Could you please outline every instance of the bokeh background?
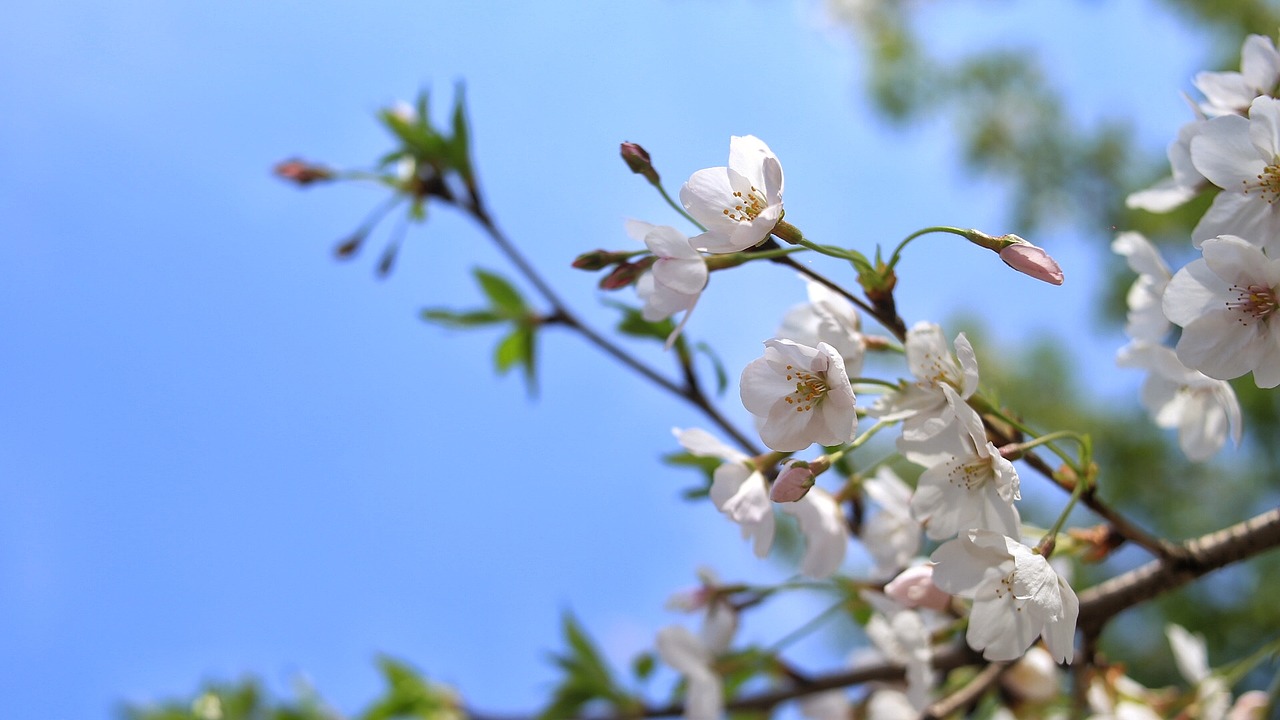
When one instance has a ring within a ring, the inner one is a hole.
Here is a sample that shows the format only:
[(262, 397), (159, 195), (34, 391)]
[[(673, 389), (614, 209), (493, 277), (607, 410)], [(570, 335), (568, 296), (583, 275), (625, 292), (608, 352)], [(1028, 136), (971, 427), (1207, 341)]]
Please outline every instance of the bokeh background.
[[(560, 646), (559, 616), (571, 609), (621, 667), (666, 623), (691, 622), (662, 608), (706, 564), (728, 579), (781, 580), (788, 567), (757, 560), (713, 507), (679, 499), (700, 478), (659, 461), (676, 448), (669, 429), (706, 423), (567, 333), (545, 333), (539, 398), (530, 400), (517, 373), (495, 379), (491, 358), (496, 332), (455, 332), (419, 321), (420, 308), (479, 304), (470, 269), (479, 265), (514, 275), (465, 217), (440, 207), (410, 231), (391, 278), (376, 281), (372, 267), (394, 221), (382, 224), (362, 256), (339, 264), (330, 252), (384, 196), (372, 185), (294, 189), (270, 176), (273, 162), (296, 155), (347, 167), (365, 167), (393, 146), (375, 112), (426, 87), (443, 119), (458, 80), (466, 83), (477, 169), (494, 216), (554, 284), (599, 328), (614, 322), (590, 275), (568, 268), (582, 250), (629, 246), (622, 220), (680, 221), (616, 156), (620, 140), (645, 144), (672, 191), (693, 169), (724, 164), (731, 134), (755, 134), (770, 143), (786, 170), (787, 218), (815, 239), (871, 250), (931, 223), (1023, 234), (1058, 257), (1068, 281), (1058, 289), (1010, 272), (992, 255), (945, 236), (926, 237), (909, 248), (899, 293), (902, 316), (974, 328), (1007, 360), (1029, 340), (1055, 336), (1053, 393), (1135, 413), (1138, 377), (1112, 364), (1123, 338), (1098, 307), (1114, 306), (1123, 266), (1105, 255), (1122, 194), (1090, 206), (1105, 182), (1045, 204), (1069, 170), (1040, 159), (1045, 195), (1009, 166), (972, 164), (962, 128), (977, 127), (972, 111), (922, 91), (923, 73), (889, 64), (895, 31), (947, 67), (976, 52), (1004, 52), (1061, 94), (1054, 115), (1069, 128), (1117, 127), (1115, 148), (1099, 150), (1099, 163), (1134, 189), (1160, 176), (1163, 148), (1191, 115), (1180, 95), (1198, 69), (1235, 67), (1244, 24), (1211, 26), (1169, 3), (902, 2), (891, 14), (909, 25), (877, 24), (876, 4), (764, 1), (262, 3), (71, 0), (13, 5), (0, 25), (0, 249), (0, 716), (16, 718), (108, 718), (129, 704), (191, 695), (202, 681), (257, 675), (276, 693), (310, 682), (339, 710), (354, 711), (380, 691), (373, 658), (387, 652), (458, 688), (477, 708), (513, 712), (538, 708), (556, 678), (545, 653)], [(803, 283), (775, 267), (715, 275), (688, 332), (715, 345), (731, 375), (757, 355), (787, 307), (804, 299)], [(746, 639), (776, 638), (803, 623), (804, 602), (764, 611), (744, 628)], [(842, 653), (819, 638), (796, 649), (800, 657), (839, 665)], [(750, 427), (731, 388), (724, 403), (731, 417)], [(852, 274), (832, 262), (822, 270), (851, 282)], [(1205, 530), (1240, 518), (1205, 517)]]

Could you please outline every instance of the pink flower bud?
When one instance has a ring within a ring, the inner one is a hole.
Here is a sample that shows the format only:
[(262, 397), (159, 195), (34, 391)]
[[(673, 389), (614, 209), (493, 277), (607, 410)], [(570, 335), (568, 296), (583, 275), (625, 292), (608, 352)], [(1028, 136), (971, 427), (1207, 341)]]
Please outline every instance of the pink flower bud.
[(803, 498), (814, 484), (814, 473), (807, 463), (793, 462), (788, 463), (787, 467), (780, 472), (772, 487), (771, 498), (774, 502), (796, 502)]
[(886, 595), (905, 607), (912, 608), (923, 607), (940, 611), (945, 610), (950, 604), (951, 596), (937, 587), (932, 581), (933, 565), (920, 565), (906, 569), (884, 587), (884, 591)]
[(656, 185), (660, 182), (659, 175), (652, 165), (650, 157), (646, 150), (637, 143), (625, 142), (620, 144), (620, 152), (621, 156), (633, 173), (642, 175), (652, 184)]
[(326, 181), (333, 179), (333, 171), (326, 167), (314, 164), (296, 158), (280, 162), (273, 169), (275, 175), (285, 180), (291, 181), (300, 186), (306, 186), (315, 182)]
[(1064, 278), (1063, 273), (1058, 265), (1046, 251), (1039, 247), (1024, 241), (1008, 245), (999, 251), (1000, 258), (1008, 265), (1019, 272), (1054, 285), (1062, 285)]

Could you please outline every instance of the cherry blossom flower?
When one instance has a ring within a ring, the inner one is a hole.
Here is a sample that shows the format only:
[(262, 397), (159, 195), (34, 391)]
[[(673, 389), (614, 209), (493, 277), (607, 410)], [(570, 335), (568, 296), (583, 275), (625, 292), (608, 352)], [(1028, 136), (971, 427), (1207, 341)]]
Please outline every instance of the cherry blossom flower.
[(886, 596), (872, 592), (863, 592), (860, 596), (870, 604), (875, 611), (864, 627), (864, 631), (875, 646), (887, 659), (904, 666), (908, 700), (917, 712), (922, 710), (929, 704), (934, 687), (937, 682), (937, 675), (932, 666), (932, 634), (921, 613), (898, 605)]
[[(1003, 457), (995, 446), (986, 439), (985, 430), (976, 412), (958, 414), (959, 423), (953, 432), (959, 432), (962, 451), (945, 461), (931, 466), (921, 474), (910, 506), (913, 515), (924, 524), (927, 537), (936, 540), (950, 538), (967, 529), (977, 528), (1016, 538), (1021, 537), (1019, 515), (1013, 503), (1020, 498), (1019, 477), (1011, 462)], [(958, 396), (950, 386), (944, 385), (942, 390), (958, 403)]]
[(1223, 236), (1203, 242), (1204, 257), (1191, 263), (1176, 273), (1164, 293), (1163, 308), (1165, 316), (1184, 329), (1176, 347), (1177, 357), (1185, 366), (1198, 370), (1213, 379), (1228, 380), (1253, 372), (1257, 387), (1268, 388), (1280, 385), (1280, 325), (1274, 326), (1280, 286), (1280, 260), (1272, 260), (1260, 249), (1239, 237)]
[(697, 170), (681, 188), (680, 197), (683, 207), (708, 230), (692, 239), (693, 246), (715, 253), (738, 252), (757, 245), (767, 238), (782, 217), (783, 172), (778, 159), (764, 142), (752, 135), (731, 137), (728, 166)]
[(1269, 97), (1259, 97), (1251, 104), (1248, 119), (1234, 114), (1211, 119), (1191, 142), (1191, 152), (1194, 165), (1209, 181), (1223, 189), (1193, 230), (1192, 237), (1196, 247), (1209, 238), (1228, 234), (1242, 237), (1264, 248), (1272, 255), (1280, 257), (1280, 207), (1276, 204), (1280, 196), (1280, 107), (1280, 101)]
[(1240, 405), (1232, 387), (1226, 381), (1213, 379), (1182, 364), (1173, 350), (1164, 346), (1132, 343), (1121, 350), (1116, 362), (1121, 366), (1145, 369), (1148, 373), (1142, 389), (1142, 402), (1158, 427), (1179, 429), (1179, 445), (1186, 456), (1193, 461), (1207, 460), (1221, 450), (1229, 435), (1238, 447), (1242, 433), (1242, 417)]
[(726, 445), (705, 431), (698, 429), (683, 430), (673, 429), (674, 434), (685, 449), (696, 456), (721, 458), (725, 462), (714, 470), (710, 496), (718, 509), (741, 527), (742, 537), (752, 539), (755, 556), (763, 558), (768, 554), (775, 535), (775, 520), (766, 479), (750, 463), (746, 455)]
[(1196, 688), (1196, 697), (1194, 709), (1195, 716), (1204, 720), (1222, 720), (1227, 717), (1231, 704), (1230, 686), (1222, 677), (1214, 675), (1208, 665), (1207, 648), (1202, 635), (1194, 634), (1175, 624), (1169, 624), (1164, 628), (1173, 653), (1175, 663), (1181, 675)]
[(972, 347), (963, 333), (956, 336), (955, 343), (956, 357), (952, 355), (938, 325), (921, 321), (908, 332), (905, 344), (908, 367), (917, 380), (913, 383), (902, 383), (900, 389), (881, 395), (868, 411), (867, 415), (884, 420), (904, 420), (898, 449), (905, 454), (915, 452), (912, 461), (927, 466), (945, 459), (947, 454), (936, 449), (926, 450), (926, 443), (957, 422), (957, 414), (969, 408), (957, 406), (941, 389), (946, 384), (958, 391), (958, 399), (967, 400), (977, 390), (979, 379), (976, 357)]
[(937, 587), (933, 582), (933, 565), (926, 564), (911, 567), (904, 570), (884, 587), (884, 593), (900, 605), (909, 608), (925, 608), (938, 611), (946, 610), (951, 605), (951, 596)]
[(728, 649), (738, 626), (737, 612), (725, 602), (707, 603), (700, 635), (695, 635), (683, 626), (668, 626), (659, 631), (656, 644), (659, 655), (665, 663), (684, 676), (686, 681), (685, 718), (689, 720), (721, 720), (723, 709), (723, 692), (721, 680), (714, 670), (714, 659)]
[(1087, 701), (1094, 714), (1089, 716), (1089, 720), (1163, 720), (1161, 715), (1152, 709), (1149, 701), (1152, 694), (1150, 690), (1125, 675), (1110, 676), (1105, 674), (1096, 674), (1086, 692)]
[(996, 661), (1010, 661), (1019, 657), (1041, 635), (1056, 661), (1070, 663), (1074, 654), (1074, 635), (1079, 606), (1075, 593), (1042, 556), (1016, 540), (992, 531), (975, 529), (943, 544), (933, 554), (935, 584), (943, 590), (974, 600), (965, 639), (972, 648), (982, 651), (985, 659)]
[(851, 704), (848, 694), (843, 690), (837, 689), (808, 695), (800, 699), (797, 703), (801, 716), (810, 720), (848, 720), (851, 716)]
[(1155, 246), (1138, 232), (1124, 232), (1117, 235), (1111, 246), (1113, 252), (1125, 257), (1130, 267), (1139, 277), (1130, 288), (1126, 297), (1128, 308), (1126, 334), (1134, 340), (1159, 343), (1168, 335), (1171, 324), (1165, 316), (1161, 305), (1163, 294), (1172, 274)]
[(1163, 179), (1151, 187), (1131, 194), (1126, 199), (1126, 207), (1157, 213), (1169, 212), (1197, 196), (1208, 182), (1193, 163), (1191, 155), (1191, 140), (1204, 129), (1206, 119), (1201, 115), (1198, 120), (1185, 124), (1180, 128), (1176, 139), (1168, 148), (1167, 153), (1172, 171), (1171, 177)]
[(866, 349), (866, 340), (860, 330), (860, 319), (856, 309), (848, 300), (823, 284), (809, 281), (807, 285), (808, 303), (794, 307), (786, 314), (776, 334), (778, 338), (788, 339), (804, 345), (815, 346), (820, 342), (825, 342), (832, 346), (843, 358), (847, 374), (857, 377), (861, 372)]
[(716, 653), (690, 631), (682, 626), (668, 626), (659, 631), (656, 644), (659, 655), (664, 662), (683, 676), (686, 682), (685, 715), (686, 720), (721, 720), (723, 713), (723, 696), (722, 681), (712, 668)]
[(1062, 672), (1049, 652), (1038, 646), (1033, 646), (1001, 676), (1001, 683), (1005, 689), (1020, 698), (1034, 702), (1045, 702), (1056, 697), (1061, 689), (1061, 680)]
[(801, 574), (814, 579), (824, 579), (833, 575), (839, 569), (845, 558), (850, 538), (849, 529), (839, 505), (831, 494), (818, 487), (813, 487), (800, 501), (778, 505), (783, 512), (795, 517), (805, 542), (805, 550), (800, 569)]
[(912, 489), (888, 467), (881, 467), (874, 476), (863, 481), (863, 489), (868, 497), (881, 508), (864, 523), (861, 538), (864, 545), (876, 563), (876, 575), (883, 577), (890, 576), (909, 564), (919, 550), (921, 542), (922, 526), (912, 515), (910, 509)]
[(740, 388), (741, 399), (746, 409), (761, 420), (760, 433), (763, 442), (771, 449), (782, 452), (800, 451), (815, 443), (832, 446), (850, 442), (855, 436), (857, 422), (854, 393), (846, 373), (842, 357), (832, 346), (820, 342), (815, 348), (788, 340), (766, 340), (764, 356), (748, 364), (741, 375)]
[(873, 691), (867, 703), (866, 712), (866, 720), (897, 720), (918, 716), (920, 709), (915, 707), (903, 692), (892, 688), (880, 688)]
[(686, 314), (667, 339), (668, 349), (682, 330), (707, 283), (708, 271), (703, 255), (693, 248), (688, 237), (670, 226), (658, 226), (630, 219), (626, 224), (628, 234), (633, 238), (645, 243), (656, 259), (651, 268), (636, 280), (636, 292), (644, 303), (642, 315), (645, 320), (652, 322), (664, 319), (682, 311)]
[(1280, 54), (1270, 38), (1262, 35), (1249, 35), (1244, 42), (1241, 52), (1241, 70), (1237, 72), (1200, 72), (1192, 82), (1206, 96), (1206, 102), (1201, 106), (1206, 115), (1215, 116), (1232, 114), (1243, 115), (1256, 97), (1274, 93), (1280, 80)]

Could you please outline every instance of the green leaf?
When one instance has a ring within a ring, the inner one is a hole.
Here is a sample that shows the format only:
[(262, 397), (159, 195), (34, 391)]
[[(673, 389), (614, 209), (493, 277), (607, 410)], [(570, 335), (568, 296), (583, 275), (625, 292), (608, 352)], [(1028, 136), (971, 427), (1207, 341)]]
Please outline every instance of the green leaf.
[(473, 183), (473, 174), (470, 159), (470, 134), (465, 105), (465, 85), (460, 81), (455, 88), (454, 106), (452, 117), (452, 136), (448, 144), (451, 158), (451, 167), (459, 173), (469, 186)]
[(477, 267), (473, 272), (483, 291), (493, 305), (494, 309), (499, 311), (504, 316), (510, 318), (524, 318), (529, 316), (528, 308), (523, 298), (513, 285), (500, 276)]
[(584, 708), (595, 701), (603, 702), (614, 708), (617, 715), (626, 716), (637, 707), (637, 701), (617, 686), (612, 673), (593, 642), (571, 614), (566, 612), (562, 621), (564, 639), (568, 647), (566, 651), (551, 656), (551, 660), (563, 671), (564, 676), (554, 690), (550, 704), (537, 716), (537, 720), (561, 720), (565, 718), (580, 717)]
[(388, 687), (384, 695), (359, 716), (359, 720), (394, 720), (413, 718), (424, 720), (462, 720), (464, 716), (459, 707), (455, 694), (447, 687), (430, 682), (406, 663), (385, 656), (378, 659), (378, 663)]
[(517, 364), (529, 364), (530, 344), (530, 335), (525, 328), (517, 327), (514, 331), (505, 337), (499, 344), (495, 350), (495, 367), (500, 374), (504, 374)]
[(456, 311), (440, 308), (427, 308), (420, 311), (420, 317), (425, 321), (448, 327), (461, 328), (473, 327), (504, 322), (506, 318), (489, 310)]

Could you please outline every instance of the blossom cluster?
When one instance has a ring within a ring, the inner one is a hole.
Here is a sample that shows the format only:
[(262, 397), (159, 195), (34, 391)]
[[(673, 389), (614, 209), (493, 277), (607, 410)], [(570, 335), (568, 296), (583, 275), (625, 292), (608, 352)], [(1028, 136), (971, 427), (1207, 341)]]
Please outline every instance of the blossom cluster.
[[(1204, 460), (1220, 450), (1229, 434), (1238, 443), (1241, 430), (1239, 405), (1227, 381), (1252, 373), (1256, 386), (1266, 388), (1280, 386), (1280, 325), (1275, 321), (1280, 289), (1280, 133), (1280, 54), (1270, 38), (1251, 34), (1242, 47), (1241, 71), (1199, 73), (1193, 82), (1206, 99), (1194, 107), (1195, 118), (1183, 126), (1168, 151), (1172, 176), (1129, 197), (1128, 206), (1157, 213), (1175, 209), (1208, 189), (1218, 188), (1217, 196), (1191, 232), (1192, 245), (1203, 255), (1172, 274), (1154, 246), (1138, 233), (1120, 233), (1112, 249), (1125, 257), (1139, 277), (1128, 295), (1129, 315), (1126, 330), (1132, 342), (1120, 352), (1119, 363), (1149, 372), (1142, 399), (1160, 426), (1178, 428), (1181, 447), (1191, 460)], [(1172, 352), (1163, 344), (1173, 324), (1182, 329)]]
[[(707, 493), (715, 507), (738, 527), (759, 558), (771, 553), (780, 515), (793, 517), (805, 544), (798, 572), (819, 581), (840, 573), (855, 535), (873, 562), (873, 589), (860, 592), (873, 613), (865, 628), (876, 657), (905, 667), (905, 685), (875, 689), (864, 709), (871, 718), (922, 712), (935, 698), (940, 678), (932, 667), (934, 637), (961, 615), (967, 644), (990, 661), (1014, 662), (1026, 693), (1056, 694), (1058, 664), (1072, 663), (1079, 601), (1065, 575), (1049, 558), (1061, 520), (1047, 535), (1024, 527), (1018, 506), (1022, 490), (1016, 461), (1044, 439), (994, 431), (993, 422), (1008, 422), (981, 392), (977, 352), (963, 332), (949, 339), (935, 322), (899, 323), (891, 338), (866, 335), (854, 297), (818, 276), (805, 277), (808, 302), (790, 310), (760, 356), (741, 371), (738, 393), (768, 451), (755, 457), (701, 429), (676, 429), (675, 436), (688, 454), (718, 461)], [(1177, 429), (1180, 447), (1192, 461), (1205, 461), (1242, 433), (1240, 406), (1228, 381), (1251, 373), (1258, 387), (1280, 386), (1280, 325), (1271, 328), (1280, 300), (1280, 111), (1280, 54), (1269, 38), (1250, 36), (1239, 73), (1201, 73), (1194, 82), (1205, 98), (1169, 150), (1172, 177), (1129, 198), (1130, 206), (1162, 213), (1215, 186), (1220, 190), (1190, 239), (1202, 257), (1173, 273), (1153, 244), (1135, 232), (1120, 233), (1112, 247), (1139, 276), (1127, 295), (1129, 344), (1119, 352), (1119, 364), (1148, 371), (1141, 398), (1158, 426)], [(648, 321), (685, 313), (667, 343), (675, 342), (713, 272), (771, 248), (770, 237), (801, 245), (802, 234), (784, 222), (782, 165), (758, 137), (732, 137), (728, 165), (694, 172), (679, 193), (684, 212), (703, 232), (689, 237), (672, 228), (631, 221), (627, 229), (652, 255), (635, 284)], [(705, 576), (701, 600), (682, 607), (706, 611), (702, 638), (676, 625), (659, 635), (659, 654), (686, 678), (687, 718), (720, 718), (724, 693), (715, 658), (730, 646), (736, 608)], [(1045, 252), (1019, 238), (947, 229), (997, 253), (1010, 267), (1059, 285), (1063, 273)], [(846, 460), (874, 434), (896, 427), (895, 457), (920, 469), (914, 484), (902, 480), (883, 459), (867, 465)], [(901, 351), (910, 379), (889, 382), (861, 377), (868, 353)], [(1211, 716), (1222, 716), (1231, 697), (1201, 663), (1183, 674), (1202, 687)], [(847, 717), (850, 700), (838, 692), (813, 695), (799, 708), (807, 718)], [(1095, 678), (1088, 690), (1095, 713), (1116, 713), (1116, 687), (1125, 678)], [(1194, 656), (1193, 643), (1173, 629), (1169, 634), (1179, 658)], [(876, 511), (851, 526), (842, 506), (851, 502)], [(819, 477), (835, 467), (841, 482), (824, 488)], [(810, 460), (797, 457), (817, 444), (822, 450)], [(860, 277), (874, 306), (876, 286)], [(927, 540), (936, 548), (921, 557)]]
[[(890, 348), (890, 339), (864, 335), (858, 310), (838, 288), (807, 279), (808, 302), (787, 312), (774, 338), (765, 341), (763, 355), (743, 368), (739, 384), (742, 406), (755, 417), (760, 439), (772, 452), (755, 458), (700, 429), (675, 429), (676, 439), (690, 455), (718, 460), (708, 494), (715, 507), (738, 526), (758, 557), (767, 556), (774, 542), (778, 515), (793, 517), (806, 546), (798, 570), (809, 578), (826, 579), (840, 571), (853, 536), (841, 503), (860, 492), (879, 509), (861, 526), (859, 536), (884, 584), (884, 593), (863, 593), (876, 612), (867, 628), (879, 656), (907, 667), (905, 692), (876, 701), (891, 708), (903, 703), (917, 713), (933, 700), (938, 680), (931, 666), (932, 634), (951, 622), (953, 596), (971, 601), (967, 641), (991, 660), (1016, 660), (1042, 636), (1055, 662), (1071, 662), (1078, 605), (1074, 591), (1039, 552), (1022, 543), (1019, 478), (1013, 463), (988, 438), (982, 415), (969, 404), (980, 385), (976, 354), (963, 333), (954, 338), (954, 352), (937, 324), (922, 322), (909, 329), (901, 349), (913, 380), (895, 383), (868, 406), (854, 393), (869, 347)], [(747, 135), (731, 139), (729, 166), (696, 171), (679, 194), (685, 210), (706, 231), (688, 238), (672, 228), (631, 221), (627, 231), (646, 245), (654, 259), (635, 284), (649, 321), (686, 312), (667, 344), (680, 332), (705, 285), (715, 256), (747, 251), (767, 241), (782, 217), (783, 174), (778, 159), (763, 141)], [(719, 717), (723, 688), (714, 680), (715, 656), (727, 647), (724, 632), (703, 640), (678, 625), (659, 634), (659, 654), (686, 678), (686, 717)], [(859, 414), (877, 420), (867, 437), (884, 427), (899, 426), (898, 454), (924, 468), (914, 488), (884, 465), (869, 477), (854, 476), (839, 489), (821, 488), (815, 479), (858, 445)], [(985, 236), (1011, 267), (1059, 285), (1062, 273), (1044, 251), (1012, 235), (1003, 241)], [(813, 717), (838, 717), (849, 701), (838, 693), (812, 698), (801, 710)], [(703, 628), (723, 626), (723, 605), (685, 602), (682, 607), (708, 611)], [(808, 462), (792, 456), (817, 444), (827, 452)], [(919, 556), (925, 538), (944, 542), (928, 560)]]

